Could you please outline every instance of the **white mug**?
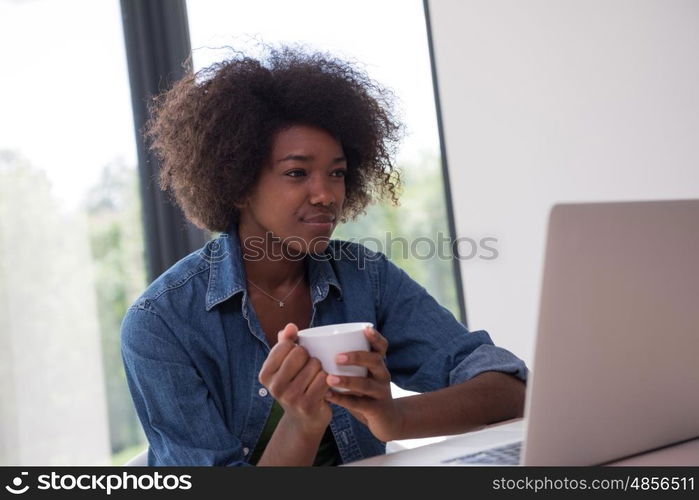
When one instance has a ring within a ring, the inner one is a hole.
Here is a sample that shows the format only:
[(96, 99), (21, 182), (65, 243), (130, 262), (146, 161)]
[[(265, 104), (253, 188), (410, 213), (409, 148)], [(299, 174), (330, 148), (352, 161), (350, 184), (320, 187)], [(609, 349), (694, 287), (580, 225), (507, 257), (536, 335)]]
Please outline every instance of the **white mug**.
[[(311, 357), (317, 358), (321, 363), (324, 371), (330, 374), (345, 376), (365, 377), (367, 373), (367, 367), (352, 365), (337, 365), (335, 359), (338, 354), (353, 351), (370, 351), (370, 345), (364, 333), (365, 327), (373, 327), (373, 323), (359, 322), (357, 323), (344, 323), (327, 325), (305, 329), (298, 332), (298, 344), (306, 349)], [(346, 393), (347, 389), (331, 387), (332, 389)]]

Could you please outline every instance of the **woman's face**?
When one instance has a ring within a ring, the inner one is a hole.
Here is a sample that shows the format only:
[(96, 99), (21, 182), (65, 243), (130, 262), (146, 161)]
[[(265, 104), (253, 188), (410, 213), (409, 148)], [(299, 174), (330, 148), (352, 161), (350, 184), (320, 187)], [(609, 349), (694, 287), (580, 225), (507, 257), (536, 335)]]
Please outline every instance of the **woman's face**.
[(268, 164), (262, 167), (258, 181), (247, 201), (240, 208), (240, 230), (246, 236), (264, 236), (268, 241), (270, 233), (282, 240), (284, 246), (294, 254), (324, 251), (340, 216), (345, 197), (345, 179), (347, 164), (341, 144), (332, 135), (321, 129), (304, 125), (294, 125), (277, 133), (274, 139)]

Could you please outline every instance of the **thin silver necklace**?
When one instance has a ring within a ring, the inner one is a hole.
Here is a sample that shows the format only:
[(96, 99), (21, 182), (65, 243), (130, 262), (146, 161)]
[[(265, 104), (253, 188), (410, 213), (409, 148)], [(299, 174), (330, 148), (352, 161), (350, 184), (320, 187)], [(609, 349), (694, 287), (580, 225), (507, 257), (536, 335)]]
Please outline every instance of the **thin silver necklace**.
[(265, 295), (273, 300), (278, 303), (278, 307), (283, 308), (285, 305), (284, 301), (289, 297), (304, 278), (303, 274), (286, 296), (281, 299), (281, 300), (276, 298), (257, 285), (253, 282), (247, 278), (247, 282), (249, 283)]

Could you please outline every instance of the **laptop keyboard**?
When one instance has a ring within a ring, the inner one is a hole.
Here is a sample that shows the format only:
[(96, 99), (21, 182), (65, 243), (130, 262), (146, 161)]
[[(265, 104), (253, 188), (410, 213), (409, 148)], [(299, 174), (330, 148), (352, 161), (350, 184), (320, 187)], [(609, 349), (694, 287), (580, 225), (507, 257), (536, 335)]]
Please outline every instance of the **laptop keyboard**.
[(443, 461), (442, 463), (449, 464), (468, 464), (499, 465), (519, 465), (522, 442), (514, 443), (470, 454)]

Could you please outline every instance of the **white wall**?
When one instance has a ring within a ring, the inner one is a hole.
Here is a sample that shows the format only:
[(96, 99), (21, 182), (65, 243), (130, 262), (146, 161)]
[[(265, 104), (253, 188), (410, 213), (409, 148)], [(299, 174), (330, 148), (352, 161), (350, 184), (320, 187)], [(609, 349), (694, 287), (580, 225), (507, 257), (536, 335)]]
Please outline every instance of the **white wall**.
[(489, 261), (475, 259), (462, 262), (469, 326), (488, 330), (496, 341), (531, 362), (537, 318), (547, 215), (551, 204), (562, 201), (699, 198), (699, 0), (429, 0), (429, 8), (458, 237), (498, 237), (499, 258)]

